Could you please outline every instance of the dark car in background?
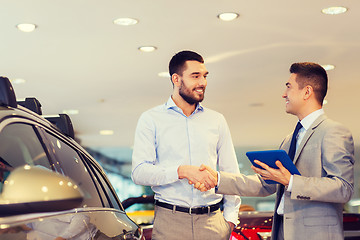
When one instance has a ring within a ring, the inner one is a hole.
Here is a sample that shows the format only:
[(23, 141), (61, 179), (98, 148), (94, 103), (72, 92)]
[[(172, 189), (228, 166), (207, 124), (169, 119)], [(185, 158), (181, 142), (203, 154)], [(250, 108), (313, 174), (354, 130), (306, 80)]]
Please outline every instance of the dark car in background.
[(101, 167), (74, 139), (74, 133), (70, 119), (66, 115), (54, 116), (47, 119), (41, 116), (41, 105), (35, 98), (29, 98), (21, 102), (17, 102), (14, 91), (8, 78), (0, 77), (0, 236), (0, 240), (25, 239), (57, 240), (72, 239), (143, 239), (142, 229), (127, 216), (114, 190)]

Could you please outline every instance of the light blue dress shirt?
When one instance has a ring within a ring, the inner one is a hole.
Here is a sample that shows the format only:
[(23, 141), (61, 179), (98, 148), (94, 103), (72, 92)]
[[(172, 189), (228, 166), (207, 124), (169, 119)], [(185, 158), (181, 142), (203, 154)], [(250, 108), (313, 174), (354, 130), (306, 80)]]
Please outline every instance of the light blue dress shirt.
[[(199, 166), (203, 164), (210, 166), (212, 169), (235, 173), (240, 173), (231, 137), (229, 129), (225, 119), (222, 114), (198, 105), (193, 113), (188, 118), (170, 97), (166, 104), (155, 107), (143, 113), (139, 119), (135, 135), (135, 139), (132, 160), (132, 179), (137, 184), (151, 186), (155, 194), (155, 199), (171, 204), (186, 207), (196, 207), (212, 205), (221, 201), (223, 195), (215, 193), (214, 188), (206, 192), (201, 192), (188, 183), (188, 179), (179, 179), (177, 170), (180, 165), (188, 165)], [(239, 196), (224, 196), (224, 216), (227, 221), (237, 223), (240, 200)]]

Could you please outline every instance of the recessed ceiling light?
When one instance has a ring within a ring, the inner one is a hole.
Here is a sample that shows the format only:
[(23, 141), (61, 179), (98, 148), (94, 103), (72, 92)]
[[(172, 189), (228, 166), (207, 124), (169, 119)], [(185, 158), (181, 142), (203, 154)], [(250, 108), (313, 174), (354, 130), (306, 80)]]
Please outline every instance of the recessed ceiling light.
[(332, 70), (336, 67), (335, 66), (330, 64), (325, 64), (327, 65), (320, 65), (327, 71)]
[[(56, 114), (52, 115), (41, 115), (45, 118), (58, 118), (59, 116), (59, 114)], [(19, 100), (20, 100), (20, 99), (19, 98)], [(25, 99), (24, 98), (24, 100), (25, 100)]]
[(21, 31), (24, 32), (30, 32), (34, 31), (37, 27), (35, 24), (27, 23), (22, 23), (24, 24), (19, 24), (15, 26)]
[(138, 23), (138, 20), (137, 19), (129, 18), (117, 18), (119, 19), (115, 19), (113, 22), (113, 23), (118, 25), (127, 26), (134, 25)]
[(170, 76), (169, 72), (161, 72), (159, 73), (158, 74), (159, 77), (169, 78)]
[(66, 109), (68, 110), (63, 110), (63, 112), (64, 114), (73, 115), (79, 114), (79, 110), (75, 109)]
[(218, 15), (218, 18), (224, 21), (230, 21), (234, 20), (239, 17), (239, 14), (238, 13), (228, 12), (226, 13), (222, 13)]
[(142, 46), (138, 48), (140, 51), (145, 52), (152, 52), (158, 49), (154, 46)]
[(347, 11), (347, 8), (343, 7), (328, 7), (330, 8), (326, 8), (322, 9), (322, 13), (330, 15), (335, 15), (339, 14), (344, 13)]
[(100, 133), (100, 135), (113, 135), (114, 133), (114, 131), (112, 130), (101, 130)]
[(19, 78), (15, 78), (17, 79), (12, 79), (11, 80), (10, 79), (11, 83), (16, 84), (22, 84), (26, 82), (26, 80)]

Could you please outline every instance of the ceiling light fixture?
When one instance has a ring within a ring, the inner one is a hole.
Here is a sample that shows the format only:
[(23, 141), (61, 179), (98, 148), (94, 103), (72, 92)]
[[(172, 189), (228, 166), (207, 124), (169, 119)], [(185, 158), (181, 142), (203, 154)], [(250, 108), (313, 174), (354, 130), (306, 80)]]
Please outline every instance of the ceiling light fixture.
[(134, 25), (138, 23), (138, 20), (133, 18), (117, 18), (119, 19), (115, 19), (113, 22), (114, 24), (124, 26), (129, 26)]
[(19, 78), (15, 78), (17, 79), (12, 79), (10, 80), (12, 84), (22, 84), (26, 82), (26, 80)]
[(100, 135), (113, 135), (114, 133), (114, 131), (112, 130), (101, 130), (100, 133)]
[(336, 67), (335, 66), (330, 64), (325, 64), (327, 65), (320, 65), (327, 71), (332, 70)]
[(154, 46), (142, 46), (137, 49), (143, 52), (152, 52), (158, 49)]
[(335, 15), (345, 13), (348, 9), (344, 7), (328, 7), (330, 8), (326, 8), (322, 9), (322, 13), (330, 15)]
[(238, 13), (228, 12), (226, 13), (222, 13), (217, 16), (220, 20), (226, 21), (230, 21), (234, 20), (239, 17), (239, 14)]
[(75, 115), (79, 114), (79, 110), (75, 109), (66, 109), (68, 110), (63, 110), (63, 113), (66, 114), (71, 115)]
[(161, 72), (159, 73), (158, 74), (159, 77), (169, 78), (170, 76), (169, 72)]
[(22, 23), (24, 24), (19, 24), (15, 26), (21, 31), (24, 32), (30, 32), (34, 31), (37, 27), (37, 25), (29, 23)]

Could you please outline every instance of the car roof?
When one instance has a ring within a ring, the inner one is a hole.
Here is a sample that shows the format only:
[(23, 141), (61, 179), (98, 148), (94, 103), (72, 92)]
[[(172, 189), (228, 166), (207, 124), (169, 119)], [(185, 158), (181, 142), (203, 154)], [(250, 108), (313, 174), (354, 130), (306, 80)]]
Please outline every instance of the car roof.
[[(59, 116), (61, 121), (66, 121), (65, 126), (65, 131), (61, 124), (57, 124), (58, 119), (53, 117), (53, 116), (48, 119), (44, 116), (40, 116), (41, 112), (41, 105), (39, 101), (34, 98), (27, 98), (23, 101), (20, 102), (16, 101), (16, 97), (15, 92), (9, 79), (5, 77), (0, 76), (0, 123), (7, 119), (27, 119), (55, 132), (59, 135), (64, 139), (66, 139), (67, 143), (71, 145), (81, 151), (85, 155), (92, 160), (97, 167), (103, 171), (103, 169), (97, 161), (78, 143), (74, 139), (73, 133), (74, 133), (72, 126), (71, 121), (69, 117)], [(71, 127), (70, 131), (67, 130)], [(29, 109), (23, 106), (29, 107)]]

